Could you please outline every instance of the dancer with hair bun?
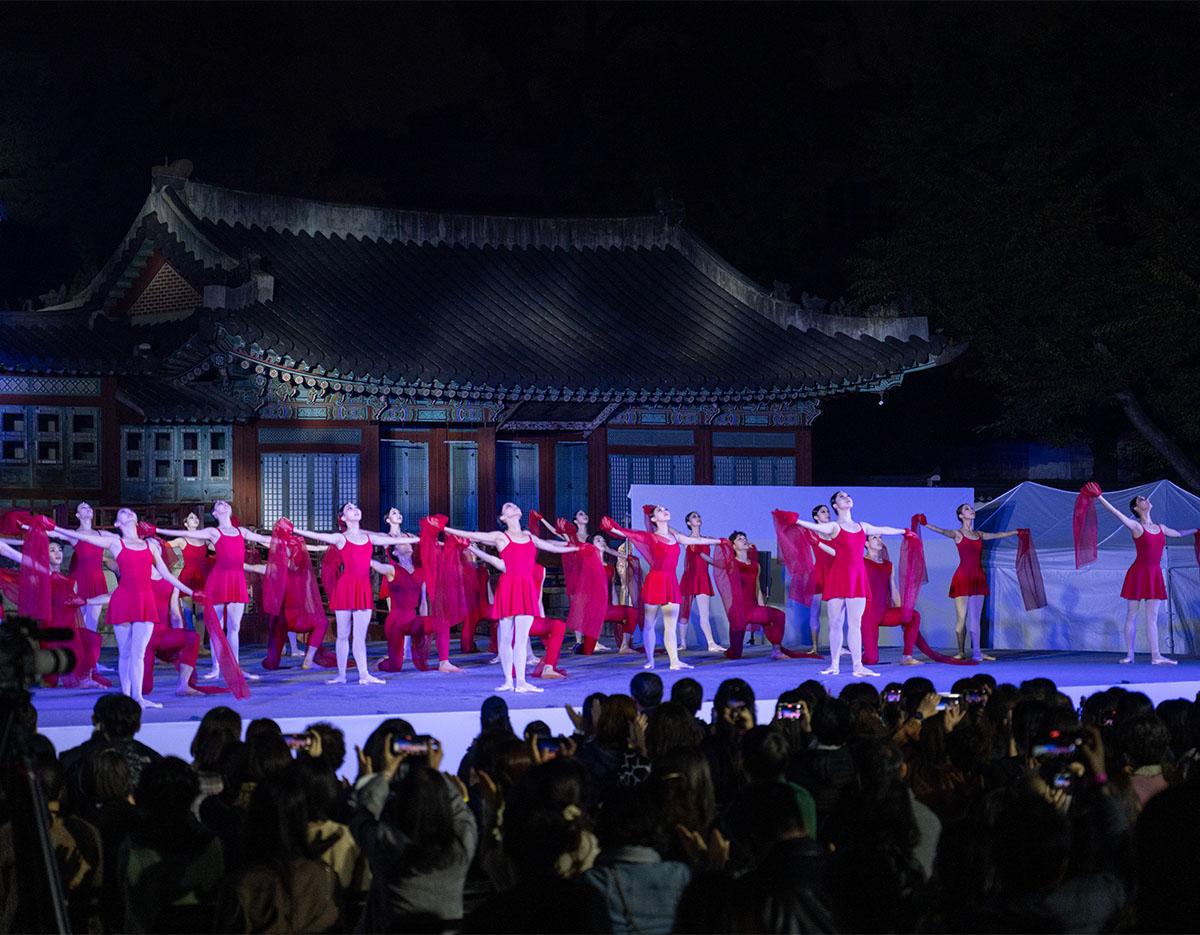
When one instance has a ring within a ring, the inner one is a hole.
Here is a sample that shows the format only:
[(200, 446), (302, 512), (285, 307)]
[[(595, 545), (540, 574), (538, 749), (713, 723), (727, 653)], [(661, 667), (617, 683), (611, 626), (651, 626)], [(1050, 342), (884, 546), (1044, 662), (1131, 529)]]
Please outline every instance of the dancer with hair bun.
[[(694, 601), (697, 607), (700, 630), (706, 641), (708, 652), (718, 654), (726, 651), (714, 638), (711, 622), (710, 608), (713, 591), (709, 567), (712, 563), (711, 545), (686, 545), (684, 560), (684, 571), (680, 583), (681, 597), (678, 646), (682, 650), (685, 645), (685, 636), (690, 624), (691, 606)], [(684, 517), (690, 536), (701, 537), (702, 519), (698, 511), (691, 511)]]
[(854, 677), (878, 677), (878, 673), (864, 666), (862, 656), (862, 619), (869, 590), (865, 561), (865, 543), (868, 535), (889, 535), (916, 536), (911, 530), (857, 522), (852, 518), (853, 499), (846, 491), (840, 490), (831, 495), (830, 505), (837, 515), (836, 522), (814, 523), (797, 518), (797, 525), (828, 538), (828, 544), (835, 552), (824, 583), (823, 596), (829, 610), (831, 665), (820, 674), (840, 675), (840, 656), (844, 628), (847, 632)]
[(982, 608), (989, 590), (982, 564), (983, 542), (1017, 536), (1018, 530), (994, 533), (975, 530), (973, 525), (976, 514), (972, 505), (963, 503), (955, 511), (960, 524), (958, 529), (944, 529), (928, 523), (922, 514), (919, 518), (927, 529), (954, 541), (959, 555), (959, 563), (952, 578), (948, 596), (954, 600), (956, 609), (956, 633), (958, 645), (957, 659), (967, 659), (966, 637), (969, 632), (974, 661), (995, 661), (995, 657), (983, 653), (980, 646)]

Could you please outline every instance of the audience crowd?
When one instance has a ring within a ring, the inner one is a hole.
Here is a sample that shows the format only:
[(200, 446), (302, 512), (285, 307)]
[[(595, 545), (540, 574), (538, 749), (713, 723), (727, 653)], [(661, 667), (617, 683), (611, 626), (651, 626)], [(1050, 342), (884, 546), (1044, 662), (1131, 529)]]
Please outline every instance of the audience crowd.
[[(159, 754), (136, 740), (142, 712), (134, 701), (114, 692), (96, 700), (91, 739), (61, 753), (34, 732), (31, 762), (46, 794), (50, 833), (74, 930), (83, 932), (618, 932), (1134, 932), (1195, 931), (1200, 925), (1200, 704), (1180, 699), (1155, 705), (1143, 694), (1116, 687), (1074, 702), (1047, 679), (999, 685), (985, 672), (961, 680), (943, 696), (922, 676), (884, 687), (854, 682), (833, 695), (815, 680), (782, 694), (769, 723), (759, 723), (753, 688), (740, 678), (721, 682), (705, 720), (700, 683), (681, 677), (666, 698), (658, 675), (639, 673), (626, 694), (591, 694), (571, 715), (574, 736), (554, 736), (542, 721), (515, 732), (504, 699), (489, 697), (481, 707), (481, 730), (454, 773), (443, 770), (441, 745), (399, 718), (382, 721), (361, 750), (347, 751), (342, 732), (325, 722), (288, 736), (269, 718), (247, 723), (230, 707), (213, 707), (198, 725), (189, 761)], [(0, 928), (19, 931), (29, 909), (22, 901), (23, 852), (12, 830), (22, 779), (9, 763), (0, 828)], [(347, 756), (358, 761), (356, 782), (338, 780)], [(36, 712), (29, 706), (20, 716), (36, 732)]]

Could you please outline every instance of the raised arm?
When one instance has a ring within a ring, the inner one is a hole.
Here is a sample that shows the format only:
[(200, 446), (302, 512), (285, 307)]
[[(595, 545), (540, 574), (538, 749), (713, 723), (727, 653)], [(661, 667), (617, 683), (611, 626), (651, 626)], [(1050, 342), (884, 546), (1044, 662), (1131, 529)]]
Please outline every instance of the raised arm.
[(344, 536), (340, 533), (321, 533), (294, 527), (292, 533), (334, 547), (341, 548), (345, 541)]
[(1171, 537), (1186, 537), (1194, 535), (1198, 530), (1194, 528), (1190, 529), (1177, 531), (1172, 528), (1160, 523), (1158, 524), (1166, 536)]
[(48, 536), (65, 539), (70, 542), (84, 542), (105, 549), (111, 549), (113, 544), (120, 541), (119, 537), (107, 533), (97, 532), (87, 533), (64, 527), (58, 527), (48, 532)]
[(531, 538), (537, 548), (545, 551), (562, 554), (576, 552), (580, 550), (579, 545), (571, 545), (563, 542), (539, 538), (531, 533)]
[(193, 590), (181, 582), (178, 578), (173, 575), (162, 558), (161, 552), (156, 543), (148, 540), (146, 546), (150, 549), (154, 564), (162, 578), (167, 581), (180, 591), (188, 595), (189, 597), (193, 595)]
[(539, 517), (541, 526), (542, 526), (553, 536), (564, 541), (569, 541), (567, 534), (558, 530), (544, 517)]
[(813, 522), (797, 518), (796, 524), (805, 529), (830, 537), (836, 536), (840, 531), (841, 527), (837, 522), (819, 523)]
[(1018, 535), (1018, 530), (1011, 530), (1000, 532), (991, 532), (977, 531), (981, 539), (987, 541), (1006, 538)]
[(0, 556), (14, 562), (20, 563), (22, 560), (22, 556), (21, 552), (13, 548), (6, 543), (10, 540), (0, 539)]
[(160, 537), (182, 538), (199, 539), (215, 543), (219, 530), (215, 527), (209, 526), (194, 530), (167, 529), (160, 527), (155, 527), (155, 531)]
[(959, 534), (959, 532), (955, 530), (951, 530), (936, 526), (925, 522), (924, 528), (947, 538), (957, 541)]
[(678, 541), (685, 545), (720, 545), (722, 541), (720, 538), (698, 536), (694, 536), (682, 533), (672, 528), (672, 531)]
[(478, 558), (503, 573), (507, 569), (504, 561), (499, 557), (486, 552), (471, 544), (467, 549)]
[(867, 535), (905, 535), (909, 530), (902, 528), (886, 526), (878, 526), (866, 523), (860, 523)]
[(404, 534), (394, 536), (377, 532), (367, 532), (368, 537), (373, 545), (386, 547), (404, 544), (416, 544), (420, 541), (418, 537)]
[(1107, 499), (1102, 495), (1096, 498), (1100, 504), (1136, 536), (1140, 535), (1143, 530), (1142, 524), (1129, 517), (1107, 501)]
[(473, 542), (481, 542), (492, 545), (498, 548), (500, 539), (502, 538), (503, 534), (499, 532), (483, 532), (462, 530), (447, 526), (443, 528), (443, 532), (449, 535), (455, 535)]
[(244, 538), (250, 542), (260, 545), (269, 547), (271, 543), (271, 537), (262, 535), (252, 531), (246, 527), (238, 527)]

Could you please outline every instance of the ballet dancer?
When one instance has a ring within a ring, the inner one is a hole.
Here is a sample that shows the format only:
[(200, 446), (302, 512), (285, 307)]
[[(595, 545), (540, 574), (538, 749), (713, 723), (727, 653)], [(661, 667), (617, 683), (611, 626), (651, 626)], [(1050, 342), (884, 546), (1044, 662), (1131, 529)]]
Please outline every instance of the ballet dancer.
[(139, 534), (137, 514), (129, 508), (120, 508), (114, 522), (118, 536), (65, 528), (54, 530), (51, 534), (72, 544), (83, 543), (92, 545), (111, 554), (118, 565), (119, 581), (109, 600), (108, 618), (116, 636), (119, 654), (118, 672), (122, 692), (130, 696), (144, 708), (162, 706), (145, 698), (142, 691), (146, 649), (153, 635), (154, 625), (159, 616), (150, 569), (156, 569), (161, 577), (191, 597), (195, 592), (176, 578), (164, 564), (157, 539), (143, 539)]
[(1176, 538), (1195, 535), (1196, 529), (1178, 531), (1160, 523), (1154, 523), (1151, 517), (1152, 503), (1147, 497), (1135, 496), (1130, 502), (1129, 507), (1132, 517), (1125, 515), (1100, 494), (1095, 499), (1131, 532), (1135, 547), (1135, 559), (1127, 571), (1120, 596), (1127, 601), (1125, 628), (1126, 655), (1119, 661), (1124, 664), (1133, 663), (1135, 655), (1136, 621), (1139, 609), (1144, 612), (1152, 665), (1175, 665), (1177, 661), (1162, 655), (1159, 646), (1157, 620), (1162, 601), (1167, 597), (1161, 566), (1166, 537)]
[[(812, 547), (815, 560), (812, 579), (812, 595), (809, 605), (809, 625), (812, 636), (812, 653), (818, 653), (821, 608), (824, 600), (824, 582), (832, 563), (834, 553), (831, 548), (821, 548), (821, 543), (828, 543), (830, 538), (807, 528), (805, 532)], [(823, 524), (829, 523), (831, 518), (828, 505), (820, 504), (812, 508), (811, 515), (814, 523)]]
[[(714, 637), (711, 624), (710, 607), (713, 591), (709, 568), (711, 564), (711, 545), (686, 545), (684, 560), (684, 572), (680, 583), (681, 597), (678, 644), (681, 651), (685, 646), (685, 637), (690, 624), (691, 608), (693, 601), (698, 609), (698, 623), (707, 644), (707, 651), (715, 654), (727, 652), (725, 647), (720, 646)], [(702, 517), (697, 511), (691, 511), (684, 517), (690, 536), (701, 537)]]
[(946, 529), (924, 522), (926, 528), (955, 542), (960, 560), (951, 581), (948, 596), (954, 600), (956, 609), (956, 634), (958, 645), (957, 659), (967, 659), (966, 636), (970, 634), (973, 661), (995, 661), (995, 657), (982, 652), (980, 644), (982, 607), (989, 590), (982, 564), (983, 542), (1017, 536), (1019, 531), (987, 532), (974, 530), (973, 525), (976, 514), (972, 505), (964, 503), (957, 507), (956, 512), (960, 525), (957, 529)]
[[(505, 568), (498, 581), (495, 596), (495, 612), (498, 618), (498, 648), (505, 679), (496, 691), (534, 692), (540, 690), (525, 680), (525, 667), (528, 643), (534, 619), (538, 615), (538, 603), (533, 571), (538, 550), (562, 554), (578, 551), (578, 547), (539, 537), (521, 529), (522, 510), (515, 504), (507, 501), (502, 507), (498, 520), (505, 526), (504, 531), (490, 532), (468, 531), (445, 527), (445, 532), (475, 542), (491, 545), (503, 561)], [(514, 665), (517, 681), (514, 687)]]
[[(75, 582), (76, 594), (85, 601), (81, 611), (85, 627), (97, 633), (101, 610), (107, 605), (110, 592), (104, 568), (104, 549), (96, 546), (89, 542), (80, 541), (73, 549), (67, 573)], [(80, 532), (90, 535), (112, 536), (109, 532), (93, 528), (94, 510), (88, 502), (81, 500), (76, 509), (77, 528)], [(96, 668), (98, 672), (111, 672), (110, 668), (98, 662)]]
[[(154, 683), (154, 667), (156, 658), (175, 665), (178, 671), (178, 680), (175, 691), (177, 696), (200, 695), (205, 693), (194, 687), (194, 676), (199, 649), (199, 635), (193, 630), (184, 628), (182, 611), (179, 599), (180, 592), (168, 581), (161, 576), (156, 568), (151, 568), (151, 581), (158, 614), (154, 622), (152, 634), (145, 651), (142, 684), (143, 697), (152, 694)], [(164, 559), (165, 566), (172, 564)]]
[(640, 564), (638, 559), (630, 554), (632, 547), (628, 541), (623, 544), (622, 549), (610, 550), (602, 535), (593, 538), (597, 548), (603, 548), (606, 554), (614, 554), (616, 562), (604, 565), (608, 584), (608, 604), (604, 622), (615, 624), (615, 631), (618, 635), (618, 655), (634, 652), (631, 645), (632, 635), (642, 622), (640, 595)]
[[(213, 546), (214, 557), (207, 575), (203, 592), (224, 632), (234, 658), (239, 658), (240, 642), (240, 624), (250, 596), (244, 568), (247, 542), (265, 546), (270, 546), (270, 539), (232, 522), (232, 509), (228, 501), (218, 500), (213, 503), (212, 514), (217, 521), (217, 526), (176, 530), (158, 528), (157, 534), (166, 537), (203, 540)], [(218, 655), (214, 654), (212, 669), (201, 677), (207, 681), (221, 677), (221, 663)], [(257, 680), (259, 675), (243, 673), (245, 678)]]
[[(169, 540), (166, 544), (182, 554), (183, 564), (178, 576), (181, 581), (195, 590), (203, 591), (213, 560), (210, 552), (208, 539), (185, 535)], [(198, 619), (203, 610), (192, 605), (181, 608), (191, 626), (201, 637), (201, 653), (203, 653), (203, 630)], [(194, 532), (203, 526), (200, 515), (195, 511), (189, 511), (184, 518), (183, 523), (185, 530)]]
[(810, 522), (797, 518), (797, 524), (828, 539), (828, 544), (835, 551), (823, 584), (823, 598), (828, 608), (831, 664), (821, 675), (840, 675), (840, 658), (844, 627), (847, 632), (854, 677), (878, 677), (878, 673), (866, 667), (862, 660), (862, 635), (861, 624), (868, 591), (867, 577), (864, 558), (867, 535), (916, 535), (907, 529), (855, 522), (852, 516), (853, 500), (846, 491), (838, 491), (830, 498), (830, 505), (838, 517), (835, 521), (824, 523)]
[(294, 527), (295, 534), (333, 547), (337, 552), (342, 569), (331, 591), (326, 581), (330, 608), (334, 610), (336, 625), (336, 651), (338, 675), (329, 680), (329, 684), (344, 684), (352, 644), (360, 685), (384, 683), (368, 671), (366, 636), (375, 601), (370, 579), (372, 550), (374, 546), (411, 545), (419, 541), (416, 536), (389, 535), (361, 529), (362, 511), (354, 501), (347, 501), (339, 512), (339, 523), (343, 532), (327, 534)]
[[(411, 636), (421, 625), (419, 621), (427, 615), (427, 601), (423, 570), (414, 566), (412, 558), (414, 548), (410, 545), (399, 545), (388, 551), (388, 562), (383, 563), (372, 560), (371, 568), (381, 575), (383, 587), (387, 592), (388, 612), (384, 624), (388, 655), (379, 663), (379, 670), (387, 672), (402, 672), (404, 656), (410, 652)], [(413, 663), (418, 663), (414, 653)]]
[(298, 634), (306, 634), (306, 647), (301, 665), (302, 669), (335, 667), (336, 662), (333, 654), (323, 647), (328, 621), (313, 568), (310, 553), (324, 553), (328, 546), (309, 546), (302, 537), (295, 535), (291, 522), (282, 517), (273, 527), (267, 562), (263, 564), (246, 564), (245, 570), (262, 576), (262, 610), (268, 617), (267, 653), (262, 664), (265, 669), (274, 670), (279, 668), (285, 642), (296, 640)]
[[(475, 634), (479, 623), (484, 621), (494, 625), (496, 621), (490, 575), (486, 564), (477, 561), (478, 550), (473, 546), (462, 553), (464, 593), (468, 610), (460, 635), (460, 651), (464, 653), (476, 653)], [(490, 631), (494, 634), (495, 626), (489, 626)], [(492, 647), (493, 654), (497, 651)]]
[(661, 616), (663, 624), (664, 644), (667, 650), (671, 670), (689, 669), (690, 665), (680, 660), (676, 644), (677, 628), (681, 595), (677, 572), (681, 545), (719, 545), (721, 540), (709, 537), (686, 535), (670, 528), (670, 511), (663, 505), (645, 505), (642, 510), (653, 531), (639, 531), (622, 528), (606, 516), (602, 522), (602, 528), (605, 532), (633, 541), (652, 567), (642, 586), (642, 599), (645, 610), (643, 626), (643, 640), (647, 660), (643, 668), (654, 669), (655, 618)]

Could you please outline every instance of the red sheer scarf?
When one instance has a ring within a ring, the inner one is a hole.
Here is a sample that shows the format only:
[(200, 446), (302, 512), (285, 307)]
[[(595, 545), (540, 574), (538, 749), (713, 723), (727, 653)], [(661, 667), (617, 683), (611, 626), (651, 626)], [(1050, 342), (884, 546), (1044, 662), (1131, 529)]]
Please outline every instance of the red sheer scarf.
[(1041, 609), (1048, 605), (1039, 561), (1030, 530), (1022, 527), (1018, 532), (1018, 549), (1016, 559), (1016, 573), (1026, 611)]
[[(730, 542), (724, 540), (714, 549), (712, 569), (714, 581), (730, 622), (730, 643), (734, 643), (735, 633), (741, 636), (750, 625), (747, 612), (751, 604), (756, 602), (756, 595), (746, 596), (735, 548)], [(756, 550), (750, 546), (749, 560), (756, 563)]]
[(812, 546), (803, 529), (796, 524), (800, 514), (791, 511), (773, 510), (772, 516), (776, 534), (778, 553), (783, 564), (788, 573), (788, 599), (807, 605), (811, 603), (814, 592), (815, 557)]
[(18, 594), (16, 603), (20, 614), (43, 623), (50, 623), (53, 613), (48, 531), (55, 528), (53, 521), (48, 517), (38, 515), (22, 510), (9, 510), (0, 515), (0, 534), (9, 537), (23, 537), (21, 556)]
[(591, 545), (583, 545), (577, 553), (564, 554), (564, 567), (568, 557), (576, 557), (574, 579), (568, 579), (568, 592), (570, 601), (567, 622), (568, 629), (582, 632), (586, 636), (596, 640), (600, 635), (609, 604), (608, 580), (602, 553)]
[(1096, 500), (1103, 492), (1096, 482), (1089, 482), (1082, 487), (1074, 505), (1073, 518), (1073, 529), (1076, 565), (1077, 570), (1093, 563), (1098, 559), (1098, 523), (1096, 509)]
[(922, 584), (928, 581), (927, 567), (922, 540), (918, 531), (924, 515), (918, 514), (912, 517), (909, 531), (905, 532), (901, 547), (898, 572), (902, 619), (906, 621), (911, 618), (917, 602)]

